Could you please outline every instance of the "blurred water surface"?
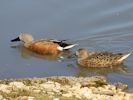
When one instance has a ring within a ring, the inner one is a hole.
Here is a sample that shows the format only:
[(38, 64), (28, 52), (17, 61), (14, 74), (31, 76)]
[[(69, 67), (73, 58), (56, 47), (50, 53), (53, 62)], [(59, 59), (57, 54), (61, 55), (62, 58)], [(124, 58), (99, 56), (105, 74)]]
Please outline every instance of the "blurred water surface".
[[(10, 43), (10, 40), (18, 36), (20, 32), (28, 32), (32, 34), (36, 39), (44, 37), (48, 38), (65, 39), (73, 43), (78, 43), (79, 45), (71, 50), (71, 53), (74, 53), (79, 47), (84, 47), (91, 51), (103, 51), (120, 52), (127, 53), (133, 50), (133, 1), (131, 0), (83, 0), (55, 0), (38, 0), (40, 1), (34, 0), (14, 0), (10, 1), (4, 0), (0, 2), (0, 62), (0, 79), (20, 78), (25, 77), (41, 77), (58, 75), (75, 76), (83, 76), (102, 75), (107, 77), (109, 82), (116, 82), (120, 81), (128, 84), (131, 90), (133, 87), (133, 55), (126, 59), (123, 66), (119, 66), (116, 68), (110, 69), (106, 68), (102, 69), (88, 69), (79, 67), (76, 63), (76, 60), (72, 58), (67, 58), (61, 59), (61, 61), (59, 57), (49, 57), (35, 54), (24, 48), (21, 43)], [(64, 55), (67, 56), (67, 53)]]

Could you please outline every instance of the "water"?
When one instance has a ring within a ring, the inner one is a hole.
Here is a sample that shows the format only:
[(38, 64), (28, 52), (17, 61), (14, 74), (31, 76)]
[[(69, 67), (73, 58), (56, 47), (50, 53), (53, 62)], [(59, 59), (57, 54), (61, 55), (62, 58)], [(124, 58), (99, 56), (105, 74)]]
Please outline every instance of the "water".
[(105, 69), (88, 69), (79, 67), (76, 63), (76, 60), (72, 58), (67, 60), (66, 58), (61, 61), (58, 57), (46, 57), (39, 55), (33, 53), (23, 47), (21, 43), (10, 43), (10, 40), (18, 36), (20, 32), (28, 32), (32, 34), (36, 39), (44, 37), (51, 38), (62, 39), (66, 39), (73, 43), (77, 43), (80, 45), (70, 50), (72, 53), (76, 50), (81, 47), (85, 47), (91, 51), (103, 51), (120, 52), (127, 53), (133, 50), (133, 1), (131, 0), (86, 0), (82, 1), (72, 0), (57, 0), (59, 1), (51, 0), (42, 0), (38, 1), (28, 0), (14, 0), (10, 1), (0, 1), (0, 36), (1, 34), (0, 41), (0, 79), (22, 78), (25, 77), (40, 77), (60, 75), (71, 76), (85, 76), (102, 75), (107, 77), (108, 81), (113, 83), (118, 81), (126, 83), (129, 85), (129, 89), (133, 89), (133, 55), (126, 59), (123, 66), (119, 66), (118, 68), (109, 69), (103, 68)]

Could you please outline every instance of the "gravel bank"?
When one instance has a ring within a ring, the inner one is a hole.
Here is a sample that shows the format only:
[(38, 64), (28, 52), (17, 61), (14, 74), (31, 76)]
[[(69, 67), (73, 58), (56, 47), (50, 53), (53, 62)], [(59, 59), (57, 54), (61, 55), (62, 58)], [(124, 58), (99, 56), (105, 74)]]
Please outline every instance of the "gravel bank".
[(38, 78), (34, 78), (7, 80), (0, 80), (0, 100), (108, 100), (106, 99), (113, 100), (133, 100), (133, 93), (124, 92), (126, 91), (128, 86), (125, 84), (120, 83), (114, 84), (108, 84), (105, 78), (103, 77), (98, 76), (92, 77), (84, 77), (86, 78), (80, 77), (70, 77), (60, 76), (56, 76), (54, 77)]

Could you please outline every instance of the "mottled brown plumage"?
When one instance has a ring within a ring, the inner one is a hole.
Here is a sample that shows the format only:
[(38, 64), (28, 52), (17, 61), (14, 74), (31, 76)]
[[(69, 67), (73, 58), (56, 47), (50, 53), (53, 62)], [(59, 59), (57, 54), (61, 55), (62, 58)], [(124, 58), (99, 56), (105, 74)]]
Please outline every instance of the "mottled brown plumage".
[(33, 37), (28, 33), (23, 32), (23, 33), (20, 34), (18, 38), (11, 40), (11, 42), (17, 41), (21, 41), (20, 40), (24, 42), (24, 46), (32, 51), (37, 53), (40, 54), (53, 54), (55, 55), (64, 50), (67, 49), (74, 47), (74, 46), (78, 44), (69, 44), (62, 41), (60, 41), (52, 39), (45, 39), (33, 40)]
[(107, 52), (96, 52), (92, 53), (94, 52), (91, 53), (86, 50), (87, 49), (82, 48), (80, 49), (77, 51), (76, 50), (77, 59), (77, 63), (82, 66), (87, 67), (111, 67), (113, 66), (122, 64), (124, 59), (125, 59), (131, 54), (126, 54), (126, 55), (121, 53), (113, 54), (115, 53)]

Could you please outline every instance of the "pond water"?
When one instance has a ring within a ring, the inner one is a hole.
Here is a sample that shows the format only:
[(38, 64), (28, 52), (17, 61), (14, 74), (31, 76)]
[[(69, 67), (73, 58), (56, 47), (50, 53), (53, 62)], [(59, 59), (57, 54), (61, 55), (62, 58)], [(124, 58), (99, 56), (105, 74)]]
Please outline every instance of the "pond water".
[(76, 63), (76, 59), (72, 58), (64, 58), (63, 60), (59, 58), (42, 56), (31, 52), (23, 47), (22, 43), (11, 43), (10, 40), (18, 36), (20, 32), (28, 32), (32, 34), (36, 39), (43, 38), (55, 38), (60, 40), (65, 39), (72, 43), (76, 43), (80, 44), (69, 52), (74, 53), (79, 47), (84, 47), (91, 51), (106, 51), (127, 53), (133, 51), (133, 1), (131, 0), (83, 0), (49, 0), (39, 0), (41, 1), (33, 0), (14, 0), (10, 1), (4, 0), (0, 2), (0, 62), (0, 79), (22, 78), (27, 77), (42, 77), (62, 75), (65, 76), (86, 76), (101, 75), (107, 77), (108, 81), (112, 83), (120, 81), (129, 84), (129, 89), (133, 89), (133, 54), (125, 60), (123, 66), (119, 66), (116, 68), (111, 69), (107, 68), (101, 69), (88, 69), (79, 67)]

